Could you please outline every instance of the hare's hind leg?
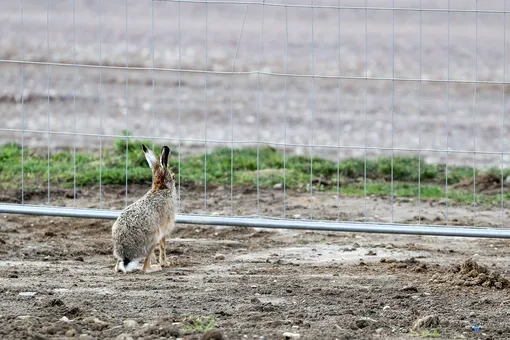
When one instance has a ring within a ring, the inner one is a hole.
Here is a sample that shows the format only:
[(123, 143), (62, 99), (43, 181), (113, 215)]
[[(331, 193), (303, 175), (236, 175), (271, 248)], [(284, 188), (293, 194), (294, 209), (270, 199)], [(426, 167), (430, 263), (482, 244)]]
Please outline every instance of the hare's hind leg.
[(151, 263), (155, 263), (156, 262), (155, 247), (154, 247), (151, 253), (151, 258), (150, 256)]
[(162, 238), (159, 245), (159, 264), (163, 267), (168, 267), (172, 264), (168, 261), (167, 262), (166, 253), (166, 237), (162, 237)]
[(155, 272), (163, 270), (162, 269), (161, 265), (157, 264), (152, 265), (151, 262), (151, 260), (154, 255), (153, 250), (151, 250), (146, 257), (142, 268), (142, 272), (144, 273), (148, 273)]

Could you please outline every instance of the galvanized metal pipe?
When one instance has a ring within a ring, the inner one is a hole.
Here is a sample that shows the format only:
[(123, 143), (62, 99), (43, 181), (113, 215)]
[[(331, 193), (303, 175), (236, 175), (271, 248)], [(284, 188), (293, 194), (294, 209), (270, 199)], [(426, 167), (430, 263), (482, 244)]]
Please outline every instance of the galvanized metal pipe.
[[(178, 224), (189, 224), (223, 226), (234, 226), (260, 228), (287, 229), (322, 231), (351, 232), (393, 234), (436, 236), (491, 238), (510, 238), (510, 229), (503, 228), (499, 229), (489, 228), (458, 227), (410, 225), (363, 223), (323, 222), (299, 220), (284, 220), (253, 218), (241, 218), (214, 216), (186, 215), (177, 215), (176, 220)], [(0, 213), (36, 215), (83, 218), (106, 219), (116, 219), (121, 211), (115, 210), (84, 209), (10, 204), (0, 204)]]

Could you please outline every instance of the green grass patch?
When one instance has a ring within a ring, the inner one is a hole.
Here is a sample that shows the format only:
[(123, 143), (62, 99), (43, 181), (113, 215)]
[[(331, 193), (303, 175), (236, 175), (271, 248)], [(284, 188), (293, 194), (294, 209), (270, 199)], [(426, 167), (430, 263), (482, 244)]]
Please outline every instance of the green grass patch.
[(194, 333), (203, 333), (210, 329), (216, 328), (216, 320), (214, 317), (202, 316), (189, 316), (184, 318), (183, 322), (184, 328), (183, 326), (184, 331)]
[(424, 338), (438, 338), (441, 336), (440, 333), (436, 330), (420, 330), (422, 331), (418, 332), (411, 333), (412, 336)]
[[(317, 157), (293, 156), (284, 157), (282, 153), (271, 147), (263, 147), (258, 150), (253, 148), (231, 149), (227, 148), (217, 149), (205, 155), (182, 155), (180, 165), (177, 150), (171, 149), (170, 165), (180, 177), (181, 182), (202, 185), (206, 182), (212, 185), (254, 185), (259, 184), (261, 188), (272, 188), (275, 184), (284, 185), (290, 189), (309, 190), (311, 181), (315, 191), (336, 191), (339, 182), (341, 194), (353, 196), (374, 195), (390, 196), (392, 191), (398, 197), (417, 197), (435, 199), (445, 198), (446, 167), (442, 164), (430, 164), (415, 157), (384, 157), (367, 159), (353, 158), (342, 160), (339, 164), (335, 161)], [(153, 178), (142, 151), (142, 143), (151, 146), (151, 141), (134, 140), (127, 137), (115, 140), (113, 148), (103, 150), (101, 159), (98, 153), (80, 151), (75, 154), (70, 151), (60, 151), (49, 154), (26, 148), (22, 151), (21, 146), (14, 144), (5, 144), (0, 146), (0, 189), (21, 189), (22, 169), (26, 189), (42, 187), (47, 186), (48, 178), (52, 187), (69, 188), (75, 185), (79, 187), (98, 184), (100, 180), (104, 184), (150, 183)], [(449, 166), (448, 171), (448, 183), (452, 185), (473, 177), (473, 169), (468, 167)], [(449, 199), (460, 202), (473, 202), (473, 190), (458, 190), (450, 185), (448, 195)], [(500, 202), (502, 197), (496, 193), (491, 195), (477, 194), (477, 201), (487, 203)], [(489, 169), (484, 171), (501, 177), (500, 169)], [(506, 170), (503, 175), (504, 179), (510, 175), (510, 171)], [(162, 145), (155, 145), (158, 155)], [(510, 199), (509, 194), (505, 193), (503, 199)], [(366, 188), (364, 181), (367, 177)], [(393, 177), (393, 188), (391, 183)]]

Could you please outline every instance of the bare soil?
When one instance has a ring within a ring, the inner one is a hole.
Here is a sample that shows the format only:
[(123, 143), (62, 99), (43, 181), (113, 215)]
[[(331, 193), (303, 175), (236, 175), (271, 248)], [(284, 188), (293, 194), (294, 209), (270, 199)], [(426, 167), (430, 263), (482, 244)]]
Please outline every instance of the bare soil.
[[(300, 339), (409, 339), (430, 334), (435, 328), (442, 339), (504, 339), (510, 336), (509, 263), (509, 241), (502, 240), (401, 236), (371, 234), (284, 231), (180, 225), (168, 241), (167, 251), (174, 265), (159, 272), (145, 275), (140, 273), (125, 274), (115, 273), (110, 236), (112, 221), (13, 215), (5, 215), (0, 225), (0, 338), (5, 339), (61, 339), (65, 338), (132, 339), (283, 339), (285, 333), (300, 334)], [(363, 218), (363, 199), (343, 197), (334, 200), (329, 193), (314, 196), (316, 218), (338, 219), (339, 208), (331, 203), (340, 202), (341, 219), (355, 221)], [(215, 187), (209, 192), (208, 210), (212, 214), (228, 214), (230, 207), (230, 191)], [(183, 190), (182, 213), (199, 213), (203, 207), (203, 191), (188, 187)], [(256, 204), (251, 188), (235, 188), (235, 211), (247, 215), (253, 214)], [(267, 215), (282, 211), (283, 197), (279, 190), (265, 190), (259, 196), (270, 201), (260, 207)], [(187, 328), (190, 318), (212, 316), (220, 333), (203, 335), (196, 329)], [(418, 202), (395, 203), (394, 222), (419, 223), (413, 219)], [(119, 187), (104, 187), (103, 205), (108, 208), (120, 208), (124, 205), (125, 194)], [(392, 204), (382, 198), (368, 200), (369, 219), (378, 213), (382, 221), (388, 220)], [(97, 207), (99, 200), (97, 188), (80, 190), (77, 202), (79, 206)], [(478, 214), (487, 226), (501, 223), (498, 207), (479, 207)], [(472, 224), (471, 207), (452, 206), (449, 213), (458, 220), (454, 224)], [(302, 193), (289, 192), (286, 201), (288, 214), (302, 214)], [(422, 202), (422, 213), (430, 218), (443, 216), (444, 206), (438, 202)], [(62, 192), (52, 194), (54, 205), (74, 205), (73, 196)], [(47, 196), (43, 192), (27, 194), (25, 204), (46, 204)], [(146, 190), (145, 185), (129, 189), (129, 202), (138, 197)], [(3, 192), (2, 201), (19, 200), (19, 192)], [(436, 222), (445, 223), (444, 217)]]

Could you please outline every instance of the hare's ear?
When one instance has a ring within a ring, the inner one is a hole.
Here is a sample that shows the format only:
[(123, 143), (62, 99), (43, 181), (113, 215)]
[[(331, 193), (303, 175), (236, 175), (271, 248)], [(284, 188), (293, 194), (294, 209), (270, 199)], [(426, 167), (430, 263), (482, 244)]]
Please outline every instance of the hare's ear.
[(157, 162), (157, 158), (153, 151), (149, 149), (144, 145), (142, 143), (142, 147), (144, 154), (145, 152), (145, 157), (151, 169), (153, 169), (155, 165)]
[(163, 146), (161, 153), (161, 157), (160, 162), (164, 168), (166, 168), (168, 164), (169, 154), (170, 156), (170, 150), (168, 146)]

